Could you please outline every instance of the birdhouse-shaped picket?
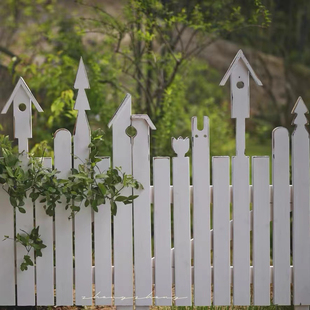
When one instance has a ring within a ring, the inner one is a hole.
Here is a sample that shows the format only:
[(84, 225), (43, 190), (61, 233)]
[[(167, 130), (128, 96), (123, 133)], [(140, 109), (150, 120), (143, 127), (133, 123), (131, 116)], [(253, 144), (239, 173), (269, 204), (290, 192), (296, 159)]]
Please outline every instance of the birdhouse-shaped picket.
[(236, 118), (240, 117), (246, 118), (250, 118), (250, 106), (249, 83), (249, 77), (250, 73), (257, 85), (262, 86), (262, 83), (257, 76), (246, 58), (241, 50), (239, 50), (226, 73), (220, 83), (221, 86), (225, 85), (230, 76), (231, 88), (231, 101), (232, 105), (231, 110), (231, 117)]
[(43, 110), (33, 95), (31, 91), (25, 82), (21, 76), (13, 91), (9, 99), (0, 114), (6, 114), (13, 101), (14, 132), (14, 137), (19, 139), (19, 151), (27, 151), (28, 145), (28, 139), (32, 137), (32, 119), (31, 121), (32, 113), (32, 102), (39, 113), (44, 111)]

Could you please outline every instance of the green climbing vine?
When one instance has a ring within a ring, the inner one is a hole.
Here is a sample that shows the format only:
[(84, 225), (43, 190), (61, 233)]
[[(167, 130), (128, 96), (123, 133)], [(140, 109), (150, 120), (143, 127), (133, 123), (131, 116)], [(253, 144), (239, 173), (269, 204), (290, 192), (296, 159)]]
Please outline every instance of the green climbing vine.
[[(103, 138), (103, 132), (99, 129), (92, 133), (92, 138), (89, 146), (90, 152), (89, 158), (75, 169), (72, 169), (71, 173), (68, 178), (64, 179), (58, 178), (59, 170), (44, 167), (41, 159), (33, 156), (29, 156), (29, 162), (26, 168), (22, 165), (20, 158), (23, 154), (18, 153), (7, 136), (0, 136), (0, 146), (3, 156), (0, 160), (0, 183), (9, 196), (11, 205), (22, 213), (26, 213), (25, 204), (25, 199), (30, 198), (34, 204), (37, 201), (41, 202), (47, 215), (52, 216), (55, 214), (55, 208), (59, 203), (64, 202), (66, 210), (70, 208), (70, 219), (80, 210), (82, 206), (89, 207), (97, 212), (100, 205), (110, 202), (112, 215), (117, 215), (117, 202), (128, 204), (132, 203), (134, 199), (139, 196), (133, 195), (126, 196), (122, 195), (122, 190), (127, 187), (137, 189), (143, 189), (142, 185), (130, 175), (123, 172), (120, 167), (110, 169), (101, 172), (97, 164), (101, 160), (98, 156), (100, 144), (102, 144)], [(24, 246), (27, 252), (21, 265), (21, 270), (27, 270), (28, 266), (32, 266), (33, 262), (28, 254), (33, 247), (36, 256), (42, 256), (41, 250), (46, 247), (40, 238), (39, 231), (39, 227), (35, 227), (30, 233), (22, 231), (22, 234), (17, 233), (15, 239), (5, 236), (5, 239), (12, 239)], [(44, 145), (43, 147), (43, 158), (44, 156)]]

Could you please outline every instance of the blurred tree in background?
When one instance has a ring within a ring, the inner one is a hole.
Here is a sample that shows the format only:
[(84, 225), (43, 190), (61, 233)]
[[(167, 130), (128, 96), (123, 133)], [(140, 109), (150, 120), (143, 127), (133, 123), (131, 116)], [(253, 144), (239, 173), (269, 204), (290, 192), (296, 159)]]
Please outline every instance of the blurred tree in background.
[[(152, 155), (171, 155), (170, 138), (176, 135), (190, 135), (190, 118), (196, 114), (202, 122), (202, 115), (209, 115), (211, 124), (211, 142), (213, 155), (231, 154), (234, 146), (232, 141), (233, 135), (228, 106), (223, 90), (217, 86), (221, 76), (198, 57), (205, 48), (219, 38), (237, 37), (239, 32), (248, 29), (267, 26), (270, 22), (269, 13), (260, 1), (224, 0), (218, 1), (130, 0), (120, 5), (120, 11), (113, 15), (107, 10), (103, 1), (79, 1), (75, 3), (52, 0), (2, 0), (0, 4), (1, 29), (0, 34), (0, 64), (11, 76), (14, 84), (19, 75), (23, 76), (44, 110), (39, 116), (35, 114), (33, 127), (35, 142), (46, 140), (51, 143), (49, 134), (61, 127), (73, 130), (76, 113), (72, 111), (75, 95), (72, 89), (79, 59), (82, 55), (87, 68), (91, 86), (87, 93), (91, 107), (88, 114), (92, 128), (102, 127), (107, 133), (106, 125), (118, 106), (126, 91), (132, 94), (135, 113), (147, 113), (158, 128), (153, 135), (152, 148)], [(107, 134), (105, 153), (109, 153), (111, 146), (110, 134)]]

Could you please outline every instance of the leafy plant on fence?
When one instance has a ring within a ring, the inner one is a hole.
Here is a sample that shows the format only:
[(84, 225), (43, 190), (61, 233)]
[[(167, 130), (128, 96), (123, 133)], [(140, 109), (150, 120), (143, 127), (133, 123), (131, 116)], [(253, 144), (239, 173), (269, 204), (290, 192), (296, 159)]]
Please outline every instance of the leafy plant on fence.
[[(63, 179), (57, 178), (58, 170), (44, 167), (41, 159), (30, 156), (28, 165), (25, 169), (21, 163), (20, 156), (24, 155), (18, 153), (7, 136), (0, 136), (0, 146), (3, 156), (0, 160), (0, 183), (9, 196), (11, 205), (22, 213), (26, 213), (25, 202), (27, 198), (31, 199), (33, 203), (40, 202), (45, 210), (47, 215), (52, 216), (55, 214), (55, 209), (58, 204), (64, 202), (66, 210), (70, 208), (71, 212), (70, 219), (75, 213), (79, 212), (84, 202), (84, 207), (91, 207), (96, 213), (100, 205), (110, 202), (111, 208), (111, 213), (115, 216), (117, 213), (117, 202), (121, 202), (125, 204), (129, 204), (139, 196), (135, 195), (123, 196), (121, 191), (126, 187), (138, 189), (143, 189), (142, 184), (133, 178), (133, 176), (122, 172), (121, 168), (110, 168), (106, 171), (100, 171), (97, 163), (101, 160), (98, 156), (98, 149), (103, 139), (102, 131), (99, 129), (92, 133), (92, 139), (89, 146), (90, 154), (88, 159), (76, 169), (72, 169), (71, 173), (67, 179)], [(22, 244), (28, 253), (33, 248), (37, 256), (42, 256), (41, 249), (45, 247), (39, 235), (39, 227), (33, 229), (30, 233), (16, 234), (15, 242)], [(21, 270), (27, 270), (27, 266), (33, 265), (29, 255), (25, 255), (24, 260), (21, 265)], [(10, 238), (5, 235), (5, 239)]]
[(32, 266), (34, 265), (29, 253), (33, 247), (36, 257), (42, 257), (42, 249), (47, 247), (46, 246), (41, 239), (39, 233), (39, 226), (31, 230), (30, 234), (23, 230), (20, 230), (24, 233), (22, 234), (17, 234), (15, 240), (11, 238), (8, 236), (4, 236), (4, 240), (9, 239), (11, 239), (25, 247), (26, 251), (27, 251), (27, 255), (24, 255), (23, 261), (20, 266), (21, 271), (28, 270), (28, 266)]

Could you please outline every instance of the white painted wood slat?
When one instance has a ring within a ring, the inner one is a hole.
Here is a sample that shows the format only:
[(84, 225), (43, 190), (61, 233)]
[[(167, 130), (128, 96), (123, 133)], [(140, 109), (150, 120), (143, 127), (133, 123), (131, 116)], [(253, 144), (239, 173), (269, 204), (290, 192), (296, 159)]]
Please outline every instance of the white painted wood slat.
[(197, 117), (192, 117), (192, 149), (193, 155), (192, 159), (193, 173), (193, 216), (194, 248), (194, 300), (195, 306), (202, 306), (211, 305), (211, 266), (210, 243), (210, 166), (209, 133), (209, 119), (205, 115), (204, 120), (204, 127), (201, 131), (197, 129)]
[[(99, 298), (104, 296), (108, 297), (112, 297), (112, 255), (111, 224), (111, 209), (109, 201), (106, 201), (106, 204), (98, 206), (98, 212), (94, 212), (94, 236), (95, 268), (95, 295), (99, 296), (95, 300), (96, 305), (112, 305), (112, 298)], [(107, 157), (102, 159), (97, 165), (99, 169), (98, 173), (102, 173), (110, 168), (110, 158)]]
[(170, 207), (171, 209), (170, 200), (170, 157), (155, 157), (153, 161), (154, 191), (154, 244), (155, 266), (155, 296), (162, 297), (167, 296), (168, 299), (163, 298), (155, 299), (155, 306), (172, 306), (172, 300), (170, 299), (172, 296), (172, 280), (171, 257), (171, 216)]
[[(47, 248), (42, 249), (42, 257), (36, 257), (36, 283), (37, 301), (37, 305), (41, 306), (48, 305), (54, 305), (54, 262), (53, 258), (54, 252), (53, 248), (54, 244), (53, 231), (53, 216), (47, 215), (43, 207), (45, 203), (39, 203), (40, 197), (35, 203), (35, 208), (36, 226), (39, 227), (39, 231), (40, 237), (43, 241)], [(43, 158), (43, 166), (47, 168), (52, 168), (52, 158)]]
[[(55, 257), (56, 269), (55, 273), (56, 277), (56, 305), (73, 305), (73, 251), (72, 228), (72, 220), (69, 219), (70, 214), (70, 210), (65, 210), (65, 199), (61, 198), (63, 202), (56, 206), (55, 215)], [(72, 165), (72, 141), (71, 134), (67, 129), (62, 129), (55, 132), (54, 145), (54, 157), (55, 155), (54, 164), (56, 170), (60, 171), (57, 177), (62, 179), (67, 178), (71, 171)]]
[[(118, 309), (131, 309), (133, 306), (133, 300), (129, 297), (133, 297), (133, 260), (132, 237), (132, 205), (123, 205), (123, 203), (117, 203), (117, 214), (114, 218), (114, 248), (114, 295), (118, 297), (115, 301), (115, 306), (122, 306)], [(114, 116), (108, 126), (113, 126), (112, 134), (113, 150), (113, 167), (122, 167), (122, 171), (132, 175), (132, 158), (130, 138), (127, 136), (126, 131), (127, 127), (131, 125), (131, 96), (128, 94)], [(122, 193), (125, 195), (129, 195), (133, 192), (129, 189), (124, 189)], [(126, 299), (119, 298), (123, 296), (128, 298)]]
[[(134, 118), (133, 115), (132, 125), (137, 131), (132, 148), (133, 154), (133, 177), (138, 180), (143, 185), (144, 189), (134, 189), (134, 194), (139, 196), (133, 201), (134, 220), (134, 254), (135, 288), (135, 292), (136, 296), (143, 297), (149, 296), (152, 292), (152, 277), (151, 254), (151, 216), (150, 193), (150, 159), (149, 148), (150, 132), (149, 125), (145, 119), (141, 118)], [(148, 298), (146, 299), (137, 299), (135, 303), (138, 306), (148, 306), (152, 305), (152, 299)]]
[(307, 124), (307, 120), (304, 114), (309, 112), (300, 96), (293, 109), (293, 111), (296, 115), (294, 122), (296, 127), (292, 135), (292, 174), (293, 196), (293, 255), (294, 277), (294, 284), (293, 288), (294, 292), (294, 297), (293, 304), (299, 306), (310, 305), (310, 216), (309, 212), (310, 200), (310, 178), (309, 174), (310, 170), (309, 159), (309, 134), (305, 126)]
[(233, 285), (233, 301), (234, 305), (250, 305), (250, 220), (249, 211), (250, 203), (249, 180), (249, 158), (243, 155), (232, 157), (232, 175), (233, 197), (233, 219), (234, 223), (233, 228), (233, 264), (234, 268)]
[[(0, 297), (1, 305), (6, 306), (10, 306), (15, 305), (15, 255), (14, 251), (15, 245), (13, 240), (7, 240), (0, 243), (0, 262), (1, 260), (0, 269)], [(0, 238), (2, 238), (6, 235), (13, 239), (14, 235), (14, 209), (9, 200), (9, 196), (1, 186), (0, 189), (0, 204), (1, 208), (0, 225)]]
[(213, 304), (217, 306), (220, 305), (230, 305), (231, 296), (230, 291), (231, 282), (230, 275), (230, 193), (229, 189), (230, 181), (230, 161), (229, 157), (213, 157), (212, 160), (213, 205), (213, 265), (214, 275), (213, 273), (214, 283)]
[[(29, 255), (32, 261), (34, 262), (34, 254), (32, 249), (28, 254), (24, 247), (18, 243), (16, 246), (17, 282), (17, 306), (26, 306), (35, 305), (35, 271), (34, 266), (28, 266), (28, 270), (21, 271), (20, 266), (23, 260), (24, 255)], [(30, 198), (27, 198), (23, 207), (27, 212), (23, 214), (16, 210), (16, 234), (24, 234), (23, 230), (24, 232), (30, 233), (34, 227), (33, 217), (34, 213), (33, 203)], [(28, 160), (26, 154), (24, 154), (22, 160), (26, 168)]]
[(290, 271), (290, 189), (289, 180), (290, 176), (289, 165), (289, 134), (287, 128), (279, 127), (272, 132), (272, 166), (273, 202), (273, 303), (280, 305), (290, 305), (291, 286)]
[[(91, 237), (92, 230), (91, 226), (92, 216), (92, 210), (90, 206), (86, 208), (83, 200), (80, 204), (80, 211), (74, 215), (74, 225), (75, 255), (74, 253), (75, 261), (75, 305), (92, 305), (92, 273), (91, 269), (92, 265), (92, 235)], [(74, 154), (77, 158), (74, 159), (74, 168), (77, 169), (79, 165), (85, 163), (89, 156), (89, 150), (88, 146), (91, 141), (90, 134), (90, 129), (87, 118), (86, 112), (81, 109), (78, 113), (74, 138)]]
[(253, 297), (254, 305), (270, 305), (270, 204), (269, 181), (269, 157), (252, 157), (252, 173), (253, 195), (253, 271), (254, 295)]
[(176, 306), (189, 306), (192, 304), (191, 299), (191, 259), (190, 236), (190, 208), (189, 185), (189, 158), (184, 156), (189, 148), (189, 139), (178, 138), (172, 140), (172, 146), (178, 157), (173, 157), (173, 184), (174, 188), (173, 195), (174, 201), (173, 208), (174, 212), (173, 216), (174, 230), (174, 239), (175, 275), (175, 296), (179, 298), (175, 302)]

